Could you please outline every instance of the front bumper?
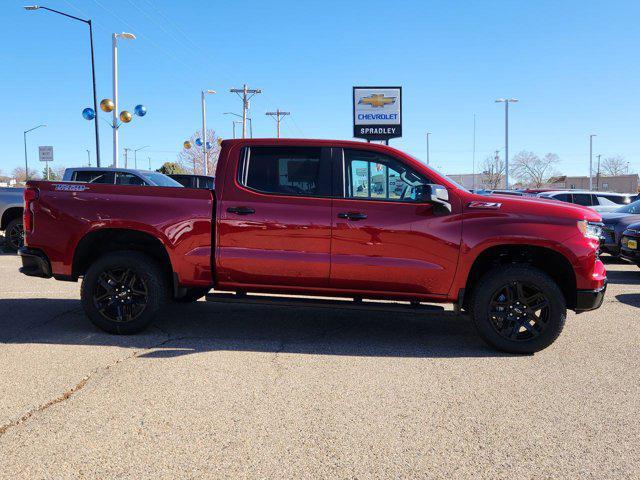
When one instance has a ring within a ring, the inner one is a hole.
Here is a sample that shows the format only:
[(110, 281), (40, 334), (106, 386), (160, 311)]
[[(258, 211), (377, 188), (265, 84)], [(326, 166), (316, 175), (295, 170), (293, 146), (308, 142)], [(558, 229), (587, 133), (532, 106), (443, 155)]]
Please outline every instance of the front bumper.
[(21, 247), (18, 251), (18, 253), (21, 258), (23, 266), (18, 270), (25, 275), (44, 278), (52, 278), (51, 266), (47, 256), (42, 251), (35, 249), (31, 249), (27, 247)]
[(576, 303), (575, 312), (580, 313), (596, 309), (602, 305), (607, 286), (606, 280), (604, 284), (601, 288), (593, 290), (578, 290), (576, 293)]

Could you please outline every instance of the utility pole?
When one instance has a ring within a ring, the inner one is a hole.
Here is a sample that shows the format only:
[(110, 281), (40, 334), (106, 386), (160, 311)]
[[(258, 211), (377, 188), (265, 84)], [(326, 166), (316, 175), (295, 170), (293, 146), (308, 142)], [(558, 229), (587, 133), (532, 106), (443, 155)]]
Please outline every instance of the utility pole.
[(88, 157), (88, 166), (91, 167), (90, 150), (88, 149), (86, 150)]
[(597, 164), (596, 183), (596, 190), (600, 191), (599, 190), (600, 170), (600, 162), (601, 154), (598, 154), (597, 157)]
[(472, 164), (472, 187), (475, 191), (475, 166), (476, 144), (476, 114), (474, 114), (473, 117), (473, 143)]
[(149, 165), (148, 169), (151, 170), (151, 159), (152, 158), (148, 157), (148, 167)]
[(125, 164), (125, 168), (128, 168), (128, 152), (132, 149), (128, 148), (124, 148), (124, 154)]
[(275, 118), (277, 125), (277, 137), (279, 140), (280, 136), (280, 127), (281, 117), (288, 115), (290, 115), (290, 112), (281, 111), (277, 108), (276, 112), (266, 112), (267, 117), (268, 116), (275, 117)]
[(245, 83), (242, 89), (230, 89), (230, 93), (236, 93), (243, 101), (242, 128), (242, 139), (246, 138), (246, 128), (247, 112), (250, 106), (249, 101), (252, 97), (258, 94), (262, 93), (261, 89), (249, 89)]
[(513, 103), (518, 102), (518, 99), (512, 98), (502, 98), (495, 100), (495, 103), (505, 103), (505, 179), (506, 189), (509, 189), (509, 103)]
[(592, 133), (589, 137), (590, 158), (589, 173), (589, 190), (593, 190), (592, 179), (592, 174), (593, 154), (593, 137), (598, 136)]

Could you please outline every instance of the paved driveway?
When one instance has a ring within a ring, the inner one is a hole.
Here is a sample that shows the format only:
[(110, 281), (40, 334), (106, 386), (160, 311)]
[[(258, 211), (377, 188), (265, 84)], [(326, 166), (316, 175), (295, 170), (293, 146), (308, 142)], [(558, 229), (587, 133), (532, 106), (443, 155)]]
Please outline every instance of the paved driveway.
[(85, 320), (78, 299), (80, 285), (19, 276), (17, 256), (0, 254), (0, 478), (186, 478), (219, 477), (312, 478), (640, 478), (640, 270), (633, 265), (609, 264), (611, 284), (603, 308), (595, 312), (569, 316), (565, 330), (553, 347), (533, 356), (504, 356), (486, 347), (476, 336), (468, 320), (448, 313), (424, 316), (332, 310), (211, 305), (204, 302), (167, 308), (157, 326), (142, 335), (127, 337), (105, 335)]

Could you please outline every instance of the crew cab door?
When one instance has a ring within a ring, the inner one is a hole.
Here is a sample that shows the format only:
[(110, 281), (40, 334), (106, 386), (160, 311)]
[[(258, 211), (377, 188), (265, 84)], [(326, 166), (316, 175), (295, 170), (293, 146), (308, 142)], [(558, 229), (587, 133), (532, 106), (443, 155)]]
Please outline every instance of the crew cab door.
[(418, 174), (397, 159), (369, 150), (343, 149), (334, 160), (334, 170), (342, 172), (342, 198), (335, 198), (332, 211), (333, 224), (330, 284), (333, 288), (403, 294), (443, 295), (448, 293), (454, 277), (460, 247), (462, 222), (459, 214), (461, 208), (456, 198), (452, 198), (452, 214), (436, 215), (433, 205), (416, 201), (415, 185), (431, 183), (430, 179)]
[(281, 286), (291, 290), (329, 286), (331, 227), (331, 168), (330, 149), (321, 147), (279, 146), (263, 146), (252, 144), (238, 151), (239, 161), (228, 163), (229, 171), (225, 173), (224, 190), (218, 201), (218, 248), (217, 277), (221, 287), (239, 287), (253, 285), (277, 289)]

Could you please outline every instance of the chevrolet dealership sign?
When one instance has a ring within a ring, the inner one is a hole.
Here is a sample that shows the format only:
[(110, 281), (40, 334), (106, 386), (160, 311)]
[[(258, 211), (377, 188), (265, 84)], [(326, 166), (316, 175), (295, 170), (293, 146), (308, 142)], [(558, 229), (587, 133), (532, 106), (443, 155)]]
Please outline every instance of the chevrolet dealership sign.
[(402, 114), (401, 110), (402, 100), (402, 87), (353, 87), (354, 137), (372, 140), (385, 140), (402, 136)]

